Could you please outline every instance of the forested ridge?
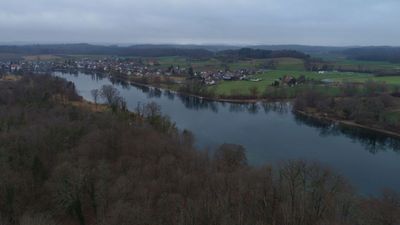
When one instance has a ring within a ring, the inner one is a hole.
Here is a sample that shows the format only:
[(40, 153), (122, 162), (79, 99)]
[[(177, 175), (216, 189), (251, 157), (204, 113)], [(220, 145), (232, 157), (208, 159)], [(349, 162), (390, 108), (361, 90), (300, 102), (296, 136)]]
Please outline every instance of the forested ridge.
[(199, 57), (211, 57), (214, 53), (205, 49), (193, 48), (179, 48), (175, 46), (161, 46), (157, 45), (137, 46), (129, 46), (125, 47), (113, 45), (108, 46), (87, 44), (81, 43), (83, 44), (59, 44), (37, 45), (4, 45), (0, 46), (0, 53), (29, 54), (44, 54), (77, 55), (106, 55), (129, 56), (154, 57), (172, 56)]
[[(53, 224), (103, 224), (112, 225), (135, 224), (234, 225), (254, 224), (277, 225), (324, 225), (328, 224), (391, 225), (400, 224), (400, 196), (392, 191), (385, 191), (378, 197), (364, 197), (357, 193), (345, 179), (322, 165), (301, 161), (286, 161), (277, 166), (252, 167), (247, 164), (245, 150), (241, 145), (223, 144), (213, 153), (195, 149), (194, 144), (195, 137), (188, 131), (179, 131), (169, 119), (161, 114), (158, 105), (152, 104), (138, 106), (136, 112), (127, 112), (116, 91), (110, 99), (111, 105), (117, 98), (118, 105), (109, 109), (98, 105), (86, 103), (77, 95), (73, 84), (59, 78), (37, 75), (24, 77), (18, 81), (0, 81), (0, 224), (42, 225)], [(104, 86), (100, 92), (111, 88)]]
[(368, 47), (352, 48), (344, 50), (343, 53), (347, 58), (352, 59), (358, 60), (375, 61), (385, 61), (395, 63), (399, 63), (400, 61), (400, 47), (393, 47), (383, 46), (381, 47)]
[(228, 58), (243, 59), (261, 59), (272, 58), (291, 57), (295, 58), (306, 59), (310, 57), (310, 56), (298, 51), (292, 50), (273, 50), (275, 51), (269, 50), (258, 49), (248, 48), (240, 48), (242, 49), (234, 50), (229, 50), (221, 51), (217, 53), (217, 56), (222, 57)]

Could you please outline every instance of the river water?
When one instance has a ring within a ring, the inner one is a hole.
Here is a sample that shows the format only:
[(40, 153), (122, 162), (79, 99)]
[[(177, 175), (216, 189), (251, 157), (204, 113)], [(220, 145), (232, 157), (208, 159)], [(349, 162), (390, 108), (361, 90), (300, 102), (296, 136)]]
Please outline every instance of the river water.
[(162, 113), (168, 115), (176, 124), (178, 128), (190, 130), (195, 136), (197, 148), (213, 150), (219, 145), (225, 143), (231, 143), (243, 145), (246, 149), (249, 163), (256, 166), (266, 164), (274, 164), (287, 160), (295, 160), (299, 159), (319, 162), (330, 167), (344, 176), (360, 191), (365, 194), (375, 194), (385, 188), (389, 188), (400, 191), (400, 141), (380, 134), (358, 129), (335, 126), (299, 116), (292, 113), (289, 103), (267, 103), (243, 104), (223, 103), (203, 100), (198, 98), (185, 96), (159, 89), (134, 86), (93, 75), (61, 73), (57, 72), (53, 74), (74, 82), (79, 94), (87, 100), (92, 100), (90, 91), (106, 84), (112, 84), (118, 89), (127, 102), (129, 109), (134, 110), (139, 103), (155, 102), (161, 106)]

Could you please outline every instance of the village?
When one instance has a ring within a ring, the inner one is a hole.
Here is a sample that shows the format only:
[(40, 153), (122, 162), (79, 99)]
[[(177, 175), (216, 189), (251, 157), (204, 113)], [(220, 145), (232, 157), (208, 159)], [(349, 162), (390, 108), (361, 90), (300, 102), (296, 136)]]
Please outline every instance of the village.
[(101, 59), (82, 58), (75, 60), (45, 60), (29, 61), (25, 60), (11, 61), (0, 61), (0, 73), (3, 74), (11, 73), (15, 74), (24, 73), (47, 73), (55, 71), (69, 72), (74, 73), (80, 72), (93, 73), (102, 73), (110, 75), (121, 75), (134, 78), (162, 76), (177, 77), (182, 77), (192, 79), (199, 79), (206, 85), (214, 85), (223, 80), (225, 81), (238, 80), (247, 80), (257, 82), (261, 80), (256, 78), (249, 78), (249, 76), (262, 72), (253, 69), (245, 68), (233, 71), (227, 70), (216, 70), (196, 71), (195, 72), (191, 66), (185, 67), (186, 66), (173, 65), (167, 66), (159, 64), (157, 60), (153, 59), (129, 58), (129, 59), (114, 57), (105, 57)]
[[(228, 69), (222, 70), (219, 69), (195, 71), (191, 66), (169, 65), (162, 65), (155, 59), (130, 58), (110, 57), (104, 57), (102, 58), (85, 58), (57, 60), (19, 60), (15, 61), (7, 60), (0, 60), (0, 74), (46, 73), (49, 73), (57, 71), (62, 72), (76, 73), (80, 72), (102, 74), (119, 77), (125, 79), (137, 80), (141, 78), (153, 78), (157, 77), (180, 78), (182, 79), (168, 79), (171, 81), (179, 84), (184, 80), (199, 80), (206, 86), (210, 86), (215, 85), (223, 81), (234, 81), (239, 80), (253, 82), (259, 82), (263, 80), (255, 75), (267, 72), (263, 69), (245, 68), (237, 69), (232, 71)], [(285, 85), (290, 87), (307, 82), (305, 76), (300, 76), (297, 78), (291, 75), (285, 75), (273, 81), (270, 86), (276, 86)]]

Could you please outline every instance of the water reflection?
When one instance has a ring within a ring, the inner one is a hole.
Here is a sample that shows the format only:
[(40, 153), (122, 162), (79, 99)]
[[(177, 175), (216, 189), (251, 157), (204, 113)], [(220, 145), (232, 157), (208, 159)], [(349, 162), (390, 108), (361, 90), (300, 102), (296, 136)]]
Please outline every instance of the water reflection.
[(246, 108), (244, 104), (235, 103), (231, 103), (229, 106), (229, 111), (232, 112), (242, 112), (246, 111)]
[(229, 103), (229, 111), (232, 112), (247, 112), (251, 114), (256, 114), (260, 113), (261, 109), (263, 109), (265, 114), (267, 114), (271, 112), (273, 112), (277, 113), (281, 115), (286, 114), (290, 112), (292, 108), (290, 103), (288, 102), (265, 102), (259, 103), (261, 102), (257, 103)]
[(194, 96), (190, 96), (182, 94), (177, 94), (179, 98), (186, 108), (194, 110), (207, 109), (208, 109), (215, 113), (218, 113), (218, 102), (208, 100), (201, 98), (196, 97)]
[[(104, 79), (108, 79), (113, 85), (118, 85), (125, 89), (129, 90), (130, 88), (129, 82), (126, 81), (126, 80), (113, 77), (103, 73), (91, 73), (86, 75), (90, 76), (93, 81), (100, 81)], [(77, 78), (82, 74), (78, 72), (69, 73), (69, 74)]]
[(127, 89), (128, 90), (130, 89), (130, 85), (129, 82), (128, 82), (125, 80), (117, 78), (110, 77), (109, 79), (112, 84), (114, 85), (118, 85), (122, 87), (123, 89)]
[(396, 152), (400, 152), (400, 140), (396, 138), (377, 132), (360, 128), (346, 126), (346, 125), (335, 124), (331, 122), (326, 121), (322, 121), (311, 117), (299, 114), (295, 114), (295, 119), (298, 124), (304, 124), (308, 126), (316, 128), (319, 132), (321, 136), (335, 136), (344, 135), (349, 138), (360, 143), (363, 147), (371, 153), (375, 154), (381, 151), (387, 151), (389, 148)]
[[(98, 81), (103, 79), (107, 77), (105, 74), (98, 73), (94, 73), (89, 75), (91, 76), (91, 77), (93, 81)], [(79, 74), (76, 74), (76, 78), (78, 75)]]
[(260, 107), (258, 103), (250, 103), (248, 104), (247, 105), (247, 112), (251, 114), (257, 114), (259, 112), (260, 108)]
[(149, 93), (150, 89), (151, 88), (145, 85), (137, 85), (131, 84), (131, 85), (140, 90), (144, 93)]
[(169, 90), (165, 90), (164, 92), (164, 96), (165, 96), (170, 100), (174, 100), (175, 98), (175, 93)]
[(274, 112), (275, 112), (282, 115), (282, 114), (286, 114), (290, 112), (291, 112), (292, 108), (290, 102), (263, 102), (265, 103), (261, 103), (261, 105), (263, 108), (265, 113)]
[(147, 96), (150, 98), (160, 98), (162, 94), (162, 93), (161, 89), (158, 88), (154, 88), (150, 87), (147, 92)]

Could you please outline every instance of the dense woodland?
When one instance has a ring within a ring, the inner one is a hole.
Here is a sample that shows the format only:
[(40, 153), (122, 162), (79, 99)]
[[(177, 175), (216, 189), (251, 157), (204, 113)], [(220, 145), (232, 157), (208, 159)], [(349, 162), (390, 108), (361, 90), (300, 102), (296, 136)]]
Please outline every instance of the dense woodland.
[(343, 52), (348, 58), (357, 60), (376, 61), (384, 61), (398, 63), (400, 62), (400, 47), (365, 47), (363, 48), (353, 48), (345, 50)]
[[(178, 131), (168, 118), (160, 114), (159, 106), (152, 104), (138, 106), (135, 113), (127, 112), (122, 104), (112, 110), (100, 105), (84, 103), (76, 93), (73, 84), (52, 76), (27, 76), (18, 81), (0, 81), (0, 224), (8, 225), (93, 224), (121, 225), (128, 224), (167, 224), (242, 225), (246, 224), (287, 225), (357, 224), (362, 225), (391, 225), (400, 224), (400, 195), (391, 191), (386, 191), (379, 197), (361, 197), (344, 178), (322, 165), (300, 161), (283, 162), (278, 166), (251, 167), (247, 164), (245, 149), (239, 145), (223, 144), (213, 153), (193, 148), (194, 136), (188, 131)], [(121, 103), (118, 92), (107, 86), (99, 90), (98, 96), (113, 103), (116, 98)]]
[(294, 108), (299, 111), (314, 112), (322, 116), (349, 121), (353, 121), (359, 124), (391, 131), (398, 132), (400, 128), (400, 122), (397, 116), (390, 116), (393, 114), (397, 114), (400, 103), (400, 94), (398, 86), (396, 90), (392, 90), (386, 83), (369, 80), (363, 84), (345, 83), (340, 87), (340, 96), (328, 96), (313, 88), (307, 89), (297, 96), (294, 102)]
[(179, 56), (199, 58), (213, 56), (213, 52), (203, 49), (178, 48), (173, 46), (130, 46), (126, 47), (116, 46), (108, 46), (84, 44), (56, 44), (52, 45), (28, 45), (0, 46), (0, 53), (26, 54), (31, 55), (43, 54), (76, 55), (106, 55), (129, 56), (153, 57), (174, 56)]
[(254, 59), (284, 57), (291, 57), (305, 59), (309, 58), (308, 54), (321, 56), (328, 55), (342, 55), (349, 59), (373, 61), (377, 61), (400, 62), (400, 47), (360, 47), (356, 48), (334, 47), (288, 45), (264, 46), (262, 45), (242, 48), (238, 46), (198, 45), (134, 45), (130, 46), (104, 45), (94, 45), (82, 43), (80, 44), (57, 44), (35, 45), (0, 45), (0, 54), (13, 54), (36, 55), (44, 54), (67, 55), (106, 55), (129, 56), (150, 57), (179, 56), (197, 58), (207, 58), (216, 56), (245, 59)]
[(240, 59), (259, 59), (266, 58), (289, 57), (300, 58), (304, 59), (309, 56), (299, 51), (291, 50), (266, 50), (247, 48), (243, 48), (235, 50), (227, 50), (214, 52), (206, 49), (206, 48), (195, 47), (191, 48), (182, 46), (154, 45), (142, 45), (122, 47), (120, 46), (107, 46), (83, 44), (56, 44), (54, 45), (42, 45), (0, 46), (0, 53), (13, 54), (31, 54), (35, 55), (42, 54), (78, 55), (108, 55), (129, 56), (152, 57), (175, 56), (181, 56), (195, 58), (208, 58), (216, 56), (225, 58)]
[(276, 51), (268, 50), (257, 49), (247, 48), (240, 48), (242, 49), (235, 50), (231, 50), (221, 51), (217, 53), (217, 56), (222, 58), (241, 59), (259, 59), (274, 58), (289, 57), (296, 58), (305, 59), (309, 58), (309, 56), (301, 52), (293, 50), (274, 50)]

